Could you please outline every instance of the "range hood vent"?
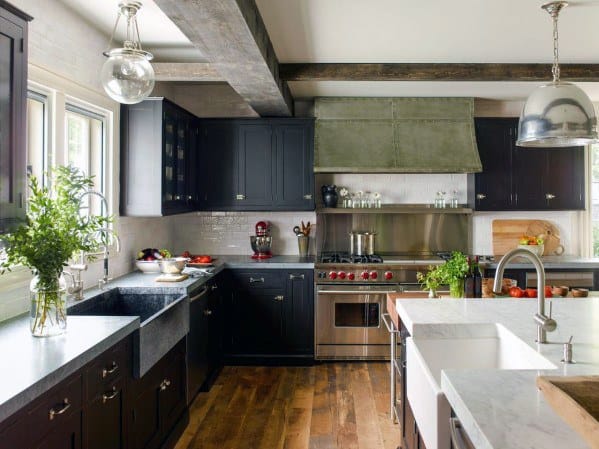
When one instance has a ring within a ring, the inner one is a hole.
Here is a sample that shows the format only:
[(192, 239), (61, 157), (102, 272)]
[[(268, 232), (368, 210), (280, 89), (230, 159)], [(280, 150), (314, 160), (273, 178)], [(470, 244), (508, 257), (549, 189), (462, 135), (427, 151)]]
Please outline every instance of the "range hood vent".
[(315, 99), (315, 172), (320, 173), (470, 173), (483, 171), (477, 148), (473, 116), (474, 102), (472, 98), (356, 98), (327, 98)]

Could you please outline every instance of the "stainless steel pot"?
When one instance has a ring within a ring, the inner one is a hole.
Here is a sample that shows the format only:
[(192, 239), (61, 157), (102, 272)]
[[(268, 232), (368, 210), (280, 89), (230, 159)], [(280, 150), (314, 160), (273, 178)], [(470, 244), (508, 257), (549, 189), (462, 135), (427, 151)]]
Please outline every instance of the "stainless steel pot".
[(376, 232), (355, 231), (349, 232), (350, 240), (350, 253), (353, 255), (371, 255), (375, 253), (375, 238)]

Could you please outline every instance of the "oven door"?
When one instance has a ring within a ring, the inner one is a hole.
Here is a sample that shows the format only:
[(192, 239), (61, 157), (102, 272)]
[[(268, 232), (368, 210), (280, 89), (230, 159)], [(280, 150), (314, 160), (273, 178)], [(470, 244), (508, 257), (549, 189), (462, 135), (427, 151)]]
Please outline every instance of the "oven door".
[(388, 345), (389, 339), (387, 331), (382, 320), (382, 315), (386, 307), (387, 293), (397, 292), (397, 285), (358, 285), (352, 284), (351, 286), (335, 285), (317, 285), (317, 344), (322, 345)]

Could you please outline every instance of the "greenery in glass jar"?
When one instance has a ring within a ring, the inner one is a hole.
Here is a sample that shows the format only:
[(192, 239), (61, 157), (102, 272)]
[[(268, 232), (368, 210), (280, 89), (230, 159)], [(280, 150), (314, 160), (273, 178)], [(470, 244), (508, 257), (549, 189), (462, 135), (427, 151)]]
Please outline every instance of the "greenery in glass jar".
[(426, 274), (418, 272), (417, 277), (423, 288), (435, 291), (439, 286), (444, 284), (450, 286), (450, 293), (452, 297), (463, 297), (463, 291), (464, 279), (469, 271), (468, 257), (459, 251), (454, 251), (449, 259), (443, 264), (435, 266), (430, 266), (429, 270)]
[(17, 265), (29, 266), (37, 277), (36, 288), (42, 293), (36, 307), (35, 320), (32, 324), (32, 330), (44, 327), (52, 309), (64, 310), (59, 303), (62, 299), (58, 292), (60, 288), (60, 276), (69, 259), (80, 251), (89, 252), (97, 251), (98, 243), (92, 236), (100, 232), (110, 221), (110, 217), (81, 214), (80, 210), (83, 195), (93, 187), (93, 179), (82, 174), (78, 169), (71, 166), (59, 166), (52, 170), (49, 177), (51, 188), (41, 186), (35, 176), (29, 176), (29, 193), (27, 204), (26, 220), (13, 231), (2, 237), (6, 245), (5, 257), (0, 264), (0, 273), (4, 273)]

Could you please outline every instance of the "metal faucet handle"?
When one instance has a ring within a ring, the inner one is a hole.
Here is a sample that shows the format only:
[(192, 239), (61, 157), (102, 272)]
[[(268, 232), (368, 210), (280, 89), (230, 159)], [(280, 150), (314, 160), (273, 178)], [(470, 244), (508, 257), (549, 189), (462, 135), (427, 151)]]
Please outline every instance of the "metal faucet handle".
[(70, 264), (68, 267), (72, 270), (79, 271), (79, 272), (87, 270), (88, 266), (87, 264)]
[(106, 277), (108, 278), (103, 278), (98, 280), (98, 288), (101, 290), (103, 290), (106, 285), (107, 284), (114, 279), (110, 277)]

